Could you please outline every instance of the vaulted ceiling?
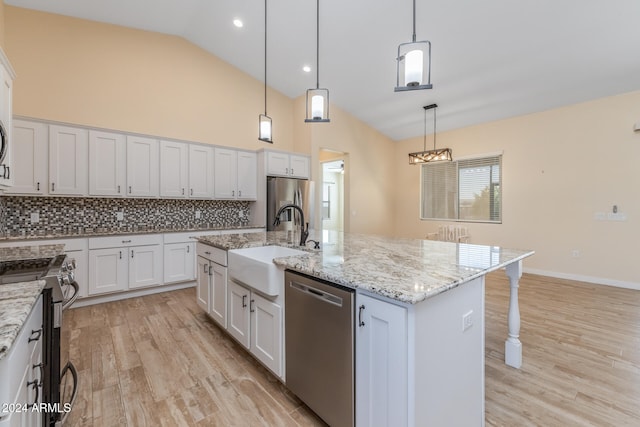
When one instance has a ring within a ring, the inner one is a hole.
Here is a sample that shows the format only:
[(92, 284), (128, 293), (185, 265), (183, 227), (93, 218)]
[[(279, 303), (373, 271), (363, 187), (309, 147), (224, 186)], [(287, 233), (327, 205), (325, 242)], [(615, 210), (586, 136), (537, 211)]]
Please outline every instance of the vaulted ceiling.
[[(412, 39), (412, 2), (408, 0), (320, 0), (320, 86), (330, 89), (330, 101), (395, 140), (423, 135), (423, 105), (438, 103), (438, 132), (538, 111), (640, 89), (640, 3), (636, 0), (549, 0), (527, 1), (501, 0), (417, 0), (417, 40), (430, 40), (432, 44), (432, 89), (394, 94), (397, 46)], [(262, 81), (264, 77), (264, 0), (5, 0), (5, 4), (181, 36)], [(268, 82), (271, 87), (293, 98), (304, 94), (316, 82), (316, 2), (312, 0), (268, 0)], [(232, 22), (237, 17), (245, 23), (242, 28), (235, 27)], [(302, 70), (303, 64), (312, 67), (310, 74)]]

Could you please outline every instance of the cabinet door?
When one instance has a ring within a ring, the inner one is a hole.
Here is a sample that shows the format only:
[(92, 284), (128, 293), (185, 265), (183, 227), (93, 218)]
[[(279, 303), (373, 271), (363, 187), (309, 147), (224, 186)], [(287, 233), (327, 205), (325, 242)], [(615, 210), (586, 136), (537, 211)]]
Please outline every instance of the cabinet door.
[(197, 260), (197, 304), (207, 313), (209, 313), (210, 299), (210, 278), (209, 274), (210, 264), (208, 260), (198, 255)]
[(289, 176), (289, 164), (290, 158), (289, 154), (277, 152), (266, 152), (267, 162), (267, 175)]
[(126, 248), (110, 248), (108, 249), (97, 249), (89, 251), (89, 295), (95, 295), (112, 292), (122, 291), (127, 289), (128, 269), (128, 252)]
[(212, 279), (210, 292), (211, 292), (210, 308), (209, 313), (213, 320), (220, 324), (223, 328), (227, 329), (227, 268), (215, 263), (211, 263), (211, 267), (209, 271)]
[(214, 147), (201, 146), (193, 144), (189, 146), (189, 196), (193, 198), (205, 198), (210, 199), (214, 197)]
[(292, 177), (309, 179), (310, 175), (310, 161), (309, 157), (305, 156), (293, 155), (293, 153), (290, 157), (290, 174)]
[(159, 193), (159, 150), (158, 141), (154, 139), (136, 136), (127, 136), (126, 144), (127, 148), (127, 195), (137, 197), (157, 197)]
[(129, 248), (129, 289), (158, 285), (162, 283), (162, 255), (161, 245), (152, 245), (148, 246), (133, 247)]
[(161, 141), (160, 146), (160, 195), (164, 197), (187, 197), (187, 186), (188, 176), (187, 172), (188, 162), (188, 148), (187, 144), (167, 141)]
[(356, 418), (358, 426), (386, 425), (405, 426), (408, 422), (408, 384), (407, 309), (364, 295), (356, 294), (356, 391)]
[(237, 175), (237, 151), (228, 149), (219, 148), (215, 147), (215, 177), (214, 182), (216, 199), (236, 199)]
[(48, 130), (46, 124), (19, 120), (13, 120), (13, 130), (11, 146), (12, 152), (12, 165), (11, 172), (13, 176), (13, 186), (7, 190), (7, 193), (28, 194), (46, 194), (48, 183)]
[(250, 290), (242, 286), (231, 280), (227, 281), (228, 303), (228, 332), (246, 348), (250, 349), (250, 313), (249, 309), (250, 295)]
[(237, 189), (238, 191), (237, 198), (244, 200), (257, 200), (257, 157), (256, 153), (240, 151), (237, 154)]
[(126, 154), (125, 139), (124, 135), (114, 133), (90, 130), (89, 133), (89, 194), (97, 196), (121, 196), (125, 194), (126, 176)]
[(194, 280), (194, 262), (195, 256), (194, 243), (175, 243), (164, 245), (164, 283), (170, 283)]
[[(13, 115), (12, 108), (12, 98), (13, 80), (10, 74), (0, 64), (0, 119), (4, 125), (8, 140), (12, 142), (12, 119)], [(0, 169), (0, 186), (5, 187), (10, 187), (13, 182), (12, 152), (13, 150), (11, 143), (10, 143)]]
[(255, 293), (252, 293), (250, 302), (251, 322), (251, 343), (250, 350), (255, 356), (278, 376), (282, 376), (282, 310), (281, 306)]
[(87, 130), (63, 126), (49, 125), (49, 190), (50, 194), (69, 195), (86, 195), (88, 191), (88, 134)]

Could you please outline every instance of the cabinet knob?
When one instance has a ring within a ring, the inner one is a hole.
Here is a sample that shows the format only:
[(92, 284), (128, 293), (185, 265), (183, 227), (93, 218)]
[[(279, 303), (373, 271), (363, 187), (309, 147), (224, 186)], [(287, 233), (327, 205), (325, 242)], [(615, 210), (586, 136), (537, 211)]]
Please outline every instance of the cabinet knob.
[(133, 193), (132, 192), (132, 186), (129, 186), (129, 194)]
[(55, 183), (51, 183), (51, 191), (54, 192), (55, 190)]
[(117, 192), (119, 195), (121, 191), (121, 187), (119, 184), (117, 187)]

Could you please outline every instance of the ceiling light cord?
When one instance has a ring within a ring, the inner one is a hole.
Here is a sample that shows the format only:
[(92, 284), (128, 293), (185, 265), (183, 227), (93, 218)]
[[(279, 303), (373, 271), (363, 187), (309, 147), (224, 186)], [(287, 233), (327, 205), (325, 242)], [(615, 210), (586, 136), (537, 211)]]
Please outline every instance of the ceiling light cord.
[(436, 148), (436, 133), (437, 135), (436, 128), (436, 112), (437, 108), (433, 108), (433, 112), (434, 118), (433, 117), (434, 123), (433, 127), (434, 129), (433, 133), (434, 147), (434, 151)]
[(415, 44), (416, 40), (416, 2), (417, 1), (413, 0), (413, 31), (412, 40)]
[(265, 46), (264, 69), (264, 100), (265, 104), (264, 109), (265, 112), (264, 115), (267, 116), (267, 59), (267, 0), (265, 0), (265, 21), (264, 28), (265, 32), (264, 39)]
[(317, 9), (316, 13), (317, 21), (317, 29), (316, 27), (317, 32), (316, 61), (317, 78), (316, 85), (316, 89), (319, 89), (319, 0), (317, 0)]

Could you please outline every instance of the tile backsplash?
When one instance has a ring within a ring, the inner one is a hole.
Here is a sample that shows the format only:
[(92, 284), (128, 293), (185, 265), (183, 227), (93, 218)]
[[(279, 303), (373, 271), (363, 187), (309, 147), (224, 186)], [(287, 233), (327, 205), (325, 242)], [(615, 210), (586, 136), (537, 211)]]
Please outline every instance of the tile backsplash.
[[(170, 228), (230, 228), (249, 225), (250, 209), (251, 202), (240, 201), (158, 199), (87, 198), (60, 197), (0, 196), (0, 231), (3, 235), (75, 233), (89, 231), (102, 228), (135, 231), (139, 229)], [(122, 220), (118, 219), (121, 212)]]

